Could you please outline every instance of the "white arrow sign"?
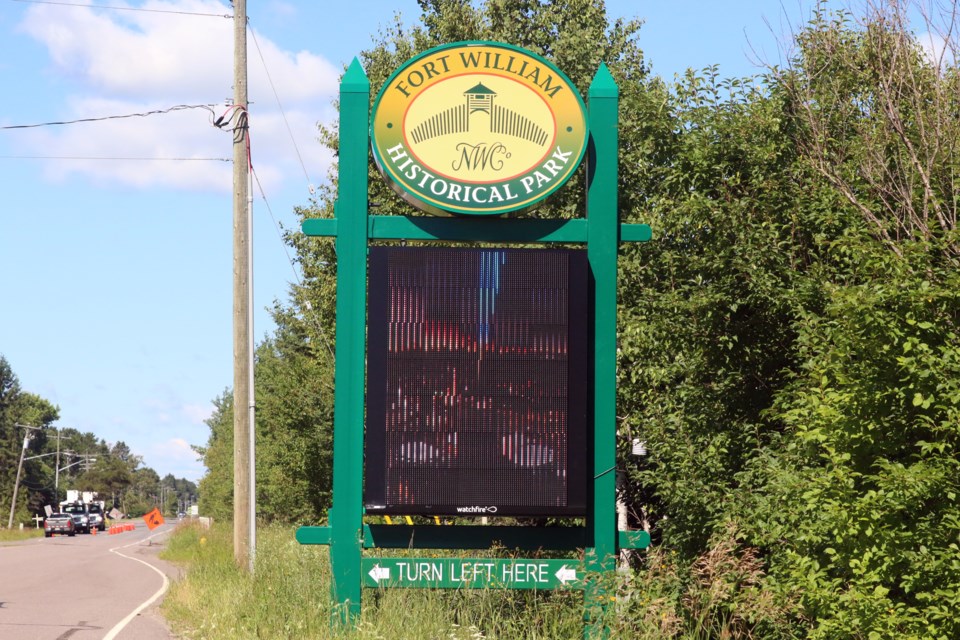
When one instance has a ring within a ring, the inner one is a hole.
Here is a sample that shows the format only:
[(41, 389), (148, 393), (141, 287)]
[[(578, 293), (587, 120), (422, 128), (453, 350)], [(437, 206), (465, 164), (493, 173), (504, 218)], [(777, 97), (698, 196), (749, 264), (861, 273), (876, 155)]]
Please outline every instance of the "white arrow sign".
[(577, 573), (576, 569), (569, 568), (564, 564), (555, 574), (557, 578), (561, 583), (565, 584), (569, 581), (577, 581)]
[(389, 567), (382, 567), (378, 564), (371, 569), (368, 573), (373, 580), (378, 583), (382, 580), (390, 580), (390, 571)]

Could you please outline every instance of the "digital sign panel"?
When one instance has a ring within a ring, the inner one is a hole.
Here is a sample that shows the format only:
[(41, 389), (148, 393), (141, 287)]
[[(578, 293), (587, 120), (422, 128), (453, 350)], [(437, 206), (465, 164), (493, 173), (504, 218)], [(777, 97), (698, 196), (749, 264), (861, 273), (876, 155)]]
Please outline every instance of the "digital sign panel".
[(399, 247), (370, 247), (367, 418), (364, 502), (368, 514), (436, 514), (466, 516), (576, 516), (585, 514), (587, 453), (586, 414), (591, 375), (588, 354), (589, 283), (586, 253), (578, 250)]

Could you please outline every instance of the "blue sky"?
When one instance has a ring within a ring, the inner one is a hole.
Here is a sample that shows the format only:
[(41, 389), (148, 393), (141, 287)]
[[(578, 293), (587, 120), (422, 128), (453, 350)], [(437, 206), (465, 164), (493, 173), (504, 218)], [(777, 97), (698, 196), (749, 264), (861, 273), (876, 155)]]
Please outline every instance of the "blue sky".
[[(211, 401), (232, 384), (232, 221), (231, 137), (210, 124), (232, 94), (232, 28), (230, 3), (213, 0), (65, 0), (54, 2), (0, 0), (0, 128), (94, 118), (95, 122), (0, 130), (0, 349), (26, 389), (60, 406), (60, 425), (94, 433), (109, 442), (124, 441), (158, 473), (198, 480), (205, 472), (189, 445), (207, 443)], [(274, 328), (265, 308), (286, 299), (289, 283), (298, 278), (276, 225), (295, 226), (294, 206), (308, 204), (310, 186), (324, 183), (330, 159), (316, 142), (316, 122), (330, 122), (339, 72), (397, 12), (408, 25), (421, 15), (416, 0), (325, 2), (313, 0), (248, 0), (251, 36), (248, 40), (253, 164), (260, 186), (254, 185), (255, 332), (259, 340)], [(717, 62), (725, 77), (757, 73), (757, 60), (779, 61), (778, 41), (806, 19), (809, 0), (607, 0), (609, 15), (642, 18), (641, 45), (654, 72), (664, 77)], [(107, 117), (169, 109), (178, 105), (217, 105), (136, 118)]]

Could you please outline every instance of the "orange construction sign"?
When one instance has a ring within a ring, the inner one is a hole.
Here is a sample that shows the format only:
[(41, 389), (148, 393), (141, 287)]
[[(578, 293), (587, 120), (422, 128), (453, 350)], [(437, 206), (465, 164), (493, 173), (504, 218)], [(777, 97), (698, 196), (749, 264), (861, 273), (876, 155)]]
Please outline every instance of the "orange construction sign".
[(164, 519), (159, 509), (160, 508), (155, 508), (151, 511), (143, 516), (148, 528), (152, 530), (165, 523)]

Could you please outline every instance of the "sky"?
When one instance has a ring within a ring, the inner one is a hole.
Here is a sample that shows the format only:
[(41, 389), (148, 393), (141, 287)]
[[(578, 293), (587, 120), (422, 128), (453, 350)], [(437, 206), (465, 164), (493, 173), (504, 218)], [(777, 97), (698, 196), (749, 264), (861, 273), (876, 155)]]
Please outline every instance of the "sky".
[[(60, 408), (59, 426), (92, 432), (110, 444), (123, 441), (157, 473), (197, 481), (206, 471), (190, 446), (207, 444), (213, 401), (232, 386), (232, 148), (230, 134), (213, 126), (233, 94), (232, 5), (216, 0), (0, 0), (0, 293), (0, 354), (6, 358), (24, 390), (41, 396)], [(253, 190), (254, 332), (258, 342), (274, 330), (268, 307), (287, 300), (290, 284), (300, 278), (279, 229), (296, 229), (295, 207), (308, 205), (311, 191), (326, 181), (331, 158), (317, 142), (317, 122), (332, 122), (339, 73), (397, 13), (405, 24), (416, 23), (421, 13), (415, 0), (325, 2), (314, 0), (247, 0), (251, 153), (256, 179)], [(780, 62), (780, 42), (807, 19), (808, 0), (607, 0), (608, 15), (644, 19), (639, 42), (654, 73), (665, 78), (718, 63), (723, 77), (759, 73), (758, 62)]]

